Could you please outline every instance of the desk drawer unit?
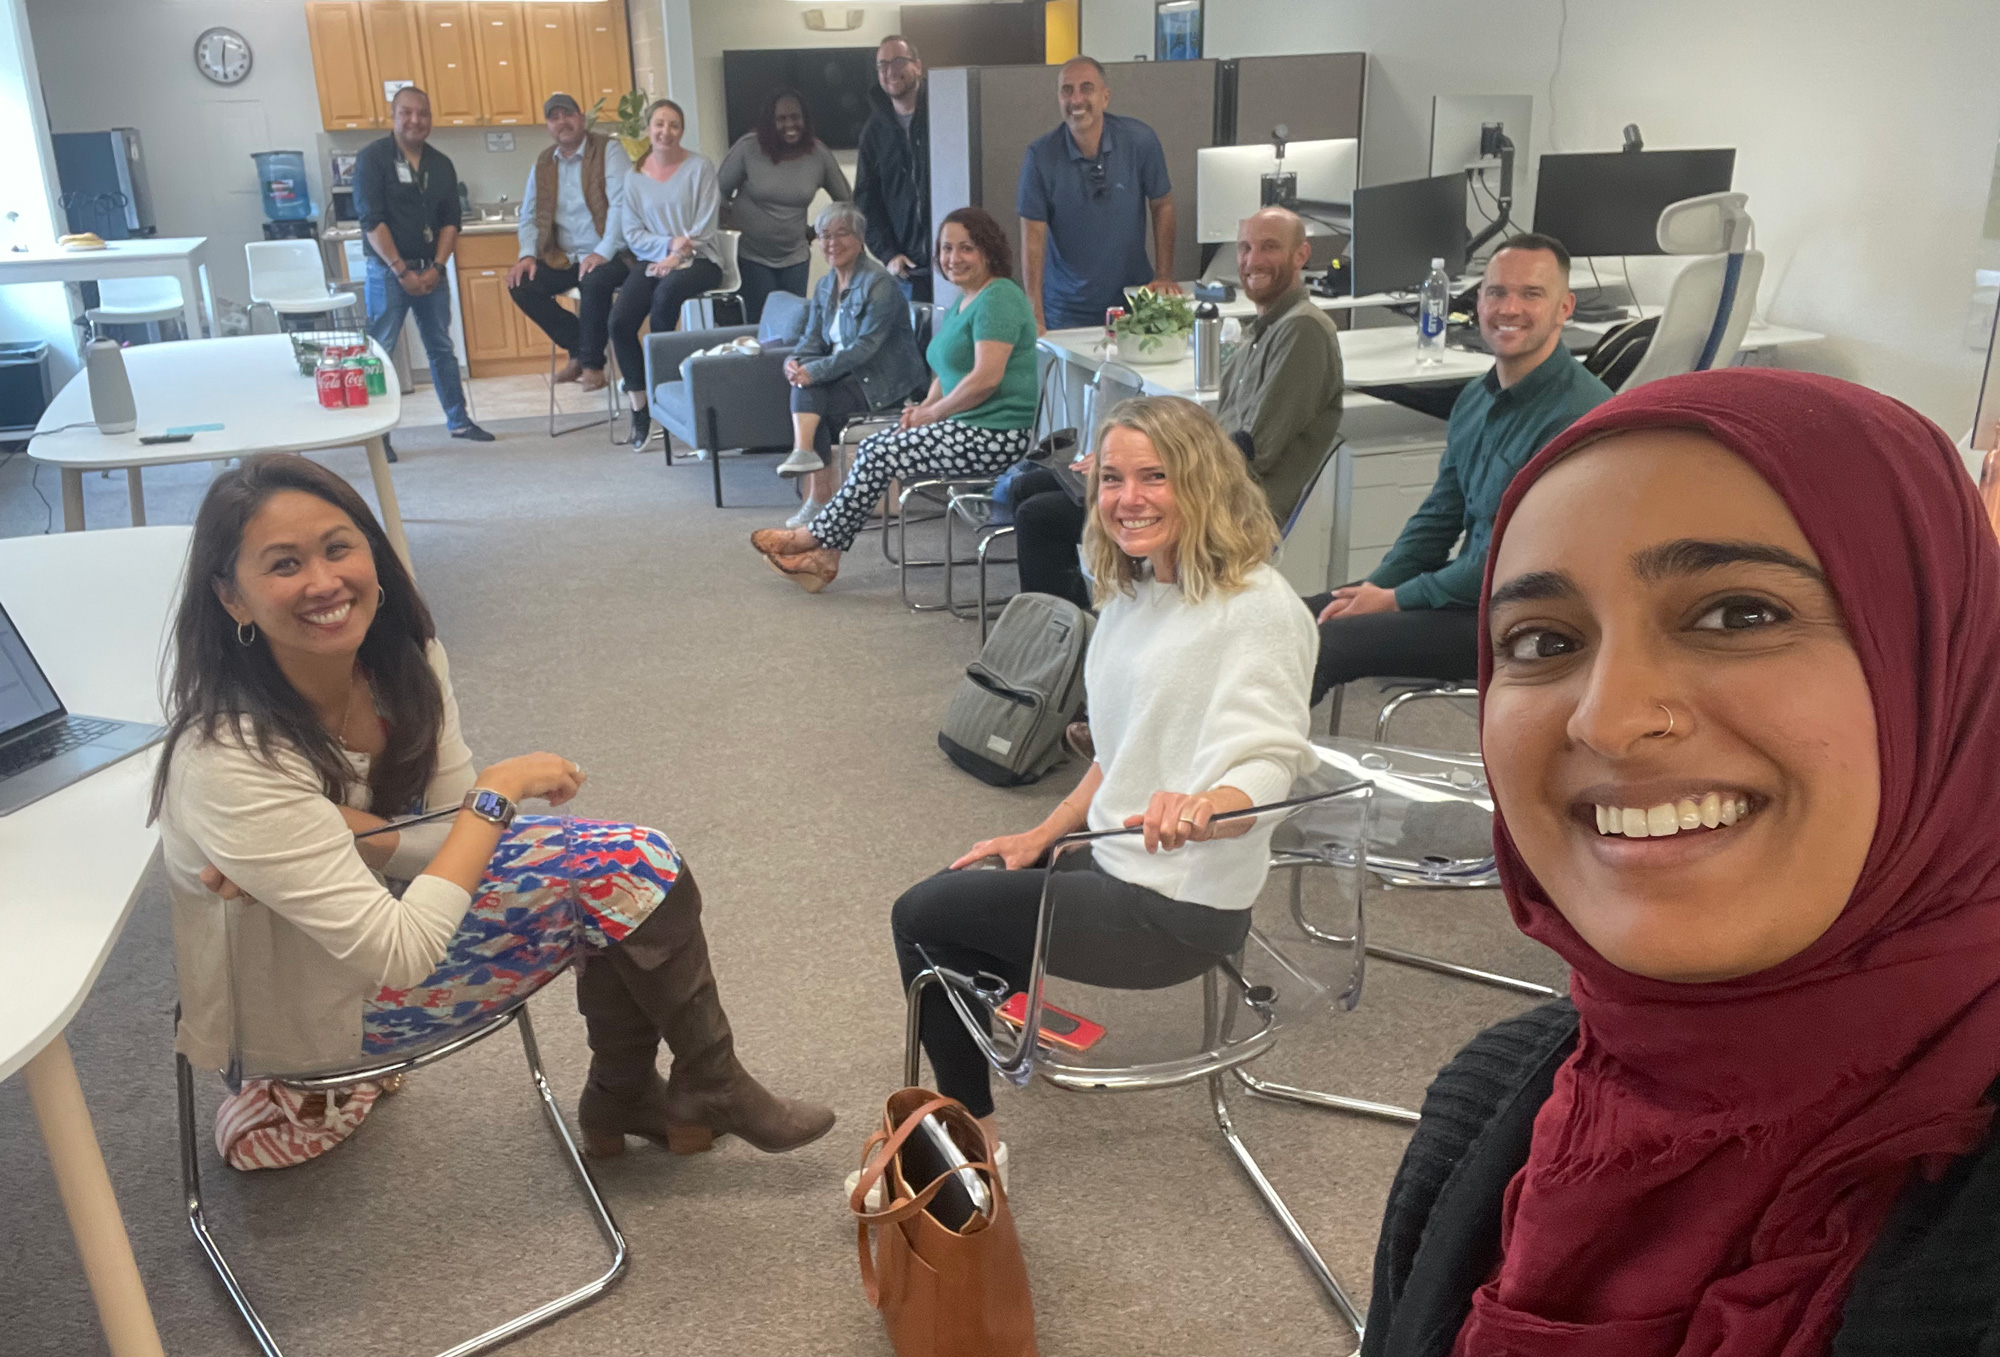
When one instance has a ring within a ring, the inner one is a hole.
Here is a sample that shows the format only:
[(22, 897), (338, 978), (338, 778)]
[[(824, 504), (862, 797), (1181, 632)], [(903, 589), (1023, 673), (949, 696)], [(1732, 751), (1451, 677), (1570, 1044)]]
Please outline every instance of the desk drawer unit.
[(1342, 445), (1337, 473), (1341, 508), (1336, 517), (1336, 533), (1330, 577), (1338, 582), (1360, 578), (1375, 568), (1432, 487), (1445, 444), (1441, 434), (1425, 434)]

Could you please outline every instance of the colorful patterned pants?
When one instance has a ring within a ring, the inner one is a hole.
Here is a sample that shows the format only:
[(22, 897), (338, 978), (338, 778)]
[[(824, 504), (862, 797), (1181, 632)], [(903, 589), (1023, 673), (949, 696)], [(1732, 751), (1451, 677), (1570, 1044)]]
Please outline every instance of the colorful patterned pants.
[(844, 551), (849, 548), (892, 479), (907, 483), (918, 479), (994, 477), (1027, 454), (1031, 446), (1029, 430), (990, 430), (947, 419), (929, 425), (881, 432), (863, 440), (854, 467), (839, 491), (807, 528), (822, 546)]
[(521, 816), (502, 838), (445, 958), (433, 974), (409, 990), (381, 989), (363, 1009), (363, 1050), (370, 1057), (414, 1053), (538, 990), (585, 951), (600, 951), (624, 940), (653, 912), (682, 873), (682, 861), (671, 843), (659, 831), (633, 825), (558, 817)]

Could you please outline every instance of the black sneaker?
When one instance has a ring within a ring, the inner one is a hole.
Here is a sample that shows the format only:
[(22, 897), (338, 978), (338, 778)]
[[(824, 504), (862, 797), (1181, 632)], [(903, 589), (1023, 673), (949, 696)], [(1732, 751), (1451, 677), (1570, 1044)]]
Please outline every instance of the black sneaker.
[(637, 410), (632, 413), (632, 433), (629, 446), (635, 451), (644, 451), (650, 441), (652, 434), (652, 426), (648, 410)]
[(385, 434), (382, 439), (382, 443), (385, 455), (385, 460), (390, 463), (395, 463), (399, 460), (389, 436)]
[(490, 442), (495, 441), (495, 436), (475, 423), (469, 423), (461, 427), (450, 429), (451, 438), (479, 442)]

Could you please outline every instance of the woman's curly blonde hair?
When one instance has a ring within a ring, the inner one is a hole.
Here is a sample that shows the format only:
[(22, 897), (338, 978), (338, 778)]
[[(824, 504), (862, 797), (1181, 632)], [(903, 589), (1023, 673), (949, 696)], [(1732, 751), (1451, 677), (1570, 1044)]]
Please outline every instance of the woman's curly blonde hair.
[[(1176, 581), (1189, 602), (1200, 603), (1212, 591), (1240, 591), (1253, 567), (1268, 562), (1281, 539), (1266, 496), (1251, 478), (1245, 457), (1209, 412), (1193, 402), (1177, 397), (1140, 397), (1117, 404), (1098, 428), (1094, 445), (1101, 450), (1107, 433), (1120, 427), (1146, 436), (1164, 467), (1181, 521), (1175, 564)], [(1100, 511), (1100, 462), (1094, 460), (1089, 479), (1089, 509), (1083, 539), (1084, 554), (1093, 582), (1093, 597), (1100, 608), (1117, 594), (1132, 594), (1142, 560), (1125, 555), (1104, 523)]]

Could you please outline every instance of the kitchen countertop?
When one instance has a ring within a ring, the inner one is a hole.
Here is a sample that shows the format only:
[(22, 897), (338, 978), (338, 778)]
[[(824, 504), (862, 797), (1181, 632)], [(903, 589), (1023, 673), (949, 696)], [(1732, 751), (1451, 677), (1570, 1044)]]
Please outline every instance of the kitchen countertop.
[[(519, 223), (514, 220), (485, 221), (468, 219), (460, 228), (460, 235), (517, 234)], [(361, 239), (362, 233), (358, 225), (341, 225), (323, 232), (319, 238), (324, 241), (341, 242)]]

